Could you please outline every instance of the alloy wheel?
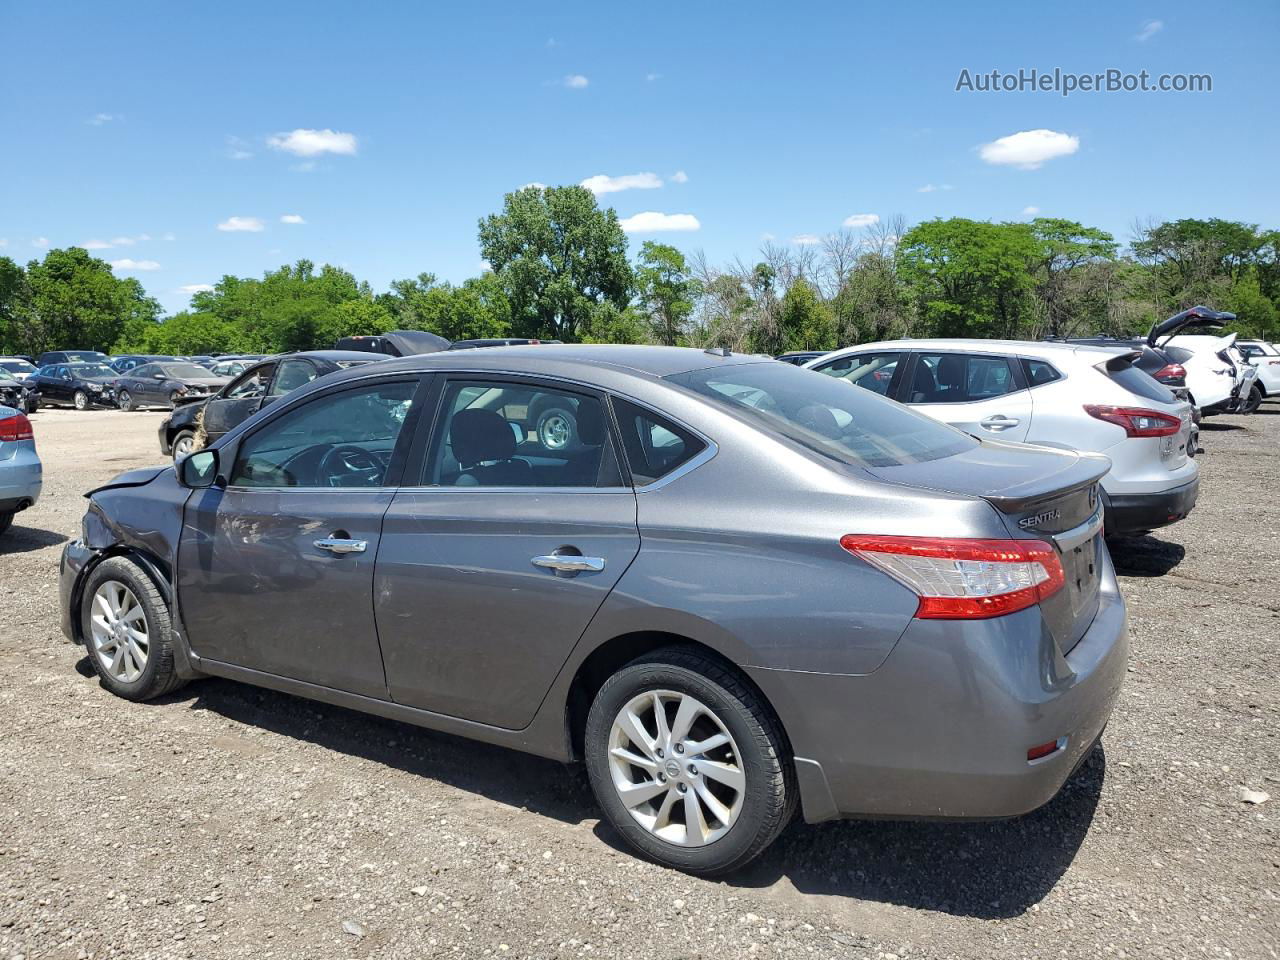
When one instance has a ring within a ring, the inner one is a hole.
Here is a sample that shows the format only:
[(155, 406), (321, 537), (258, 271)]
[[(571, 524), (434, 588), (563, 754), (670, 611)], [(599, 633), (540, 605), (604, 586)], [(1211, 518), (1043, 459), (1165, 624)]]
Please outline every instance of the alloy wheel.
[(78, 410), (86, 410), (89, 405), (87, 394), (82, 391), (78, 391), (74, 394), (73, 401), (74, 407)]
[(614, 790), (633, 819), (652, 835), (677, 846), (694, 847), (708, 845), (724, 836), (739, 818), (746, 795), (746, 776), (736, 743), (723, 722), (708, 706), (691, 696), (671, 689), (644, 692), (628, 702), (615, 717), (609, 737), (609, 768)]
[(175, 461), (183, 458), (191, 454), (194, 448), (194, 438), (189, 435), (183, 435), (176, 440), (173, 446), (173, 457)]
[(112, 678), (127, 683), (135, 682), (146, 667), (150, 646), (149, 630), (144, 609), (133, 591), (126, 584), (113, 580), (102, 582), (94, 593), (90, 618), (93, 651), (106, 671)]
[(559, 450), (565, 448), (569, 443), (572, 436), (572, 427), (568, 419), (564, 414), (557, 412), (546, 417), (538, 426), (539, 441), (546, 450)]

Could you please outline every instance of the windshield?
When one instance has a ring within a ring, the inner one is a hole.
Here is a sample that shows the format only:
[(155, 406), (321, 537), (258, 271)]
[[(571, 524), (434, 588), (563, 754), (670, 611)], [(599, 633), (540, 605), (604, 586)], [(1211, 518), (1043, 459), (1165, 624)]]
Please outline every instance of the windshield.
[(69, 368), (74, 375), (81, 377), (113, 377), (117, 376), (117, 372), (104, 364), (88, 363), (72, 364)]
[(842, 463), (880, 467), (933, 460), (961, 453), (978, 445), (976, 439), (885, 398), (841, 380), (785, 364), (753, 363), (705, 369), (671, 376), (666, 379), (685, 386), (758, 426), (783, 436), (819, 454)]
[(177, 364), (166, 364), (161, 368), (165, 374), (171, 378), (179, 379), (202, 378), (210, 377), (211, 373), (208, 369), (193, 363), (179, 363)]
[(13, 373), (20, 373), (29, 374), (35, 372), (36, 368), (31, 364), (25, 361), (19, 360), (6, 360), (0, 362), (0, 369)]

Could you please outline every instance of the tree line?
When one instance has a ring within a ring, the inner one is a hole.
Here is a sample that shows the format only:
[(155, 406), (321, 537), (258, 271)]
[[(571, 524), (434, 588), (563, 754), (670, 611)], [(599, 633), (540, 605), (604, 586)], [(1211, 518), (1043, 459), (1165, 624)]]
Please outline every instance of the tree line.
[(108, 264), (78, 247), (55, 249), (23, 266), (0, 256), (0, 352), (30, 354), (71, 347), (145, 353), (273, 352), (329, 347), (340, 337), (406, 329), (431, 331), (452, 340), (504, 336), (595, 342), (717, 346), (758, 353), (822, 349), (901, 336), (992, 337), (1021, 339), (1101, 333), (1120, 335), (1144, 334), (1153, 322), (1198, 302), (1237, 313), (1241, 333), (1280, 340), (1280, 231), (1217, 218), (1135, 223), (1127, 248), (1100, 228), (1054, 217), (1013, 223), (940, 218), (909, 226), (899, 218), (795, 245), (766, 243), (755, 257), (722, 265), (658, 242), (643, 242), (634, 261), (616, 214), (582, 187), (531, 187), (506, 195), (502, 210), (480, 220), (477, 239), (490, 269), (457, 285), (427, 273), (394, 282), (381, 294), (346, 270), (302, 260), (252, 279), (228, 276), (192, 297), (190, 308), (167, 317), (135, 278), (116, 278)]

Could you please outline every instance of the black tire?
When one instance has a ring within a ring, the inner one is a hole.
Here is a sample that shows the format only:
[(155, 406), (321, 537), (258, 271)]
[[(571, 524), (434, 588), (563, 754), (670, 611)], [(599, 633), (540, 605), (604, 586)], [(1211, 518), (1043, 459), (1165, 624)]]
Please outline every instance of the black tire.
[[(171, 449), (172, 457), (175, 463), (180, 459), (188, 455), (195, 450), (195, 435), (193, 430), (180, 430), (173, 438)], [(187, 443), (191, 443), (191, 448), (184, 450), (180, 450)]]
[(1252, 414), (1258, 409), (1264, 398), (1262, 389), (1258, 383), (1252, 384), (1251, 392), (1242, 405), (1241, 409), (1241, 413), (1246, 414)]
[(578, 442), (578, 432), (575, 412), (567, 407), (552, 407), (540, 413), (537, 420), (536, 431), (539, 442), (545, 450), (554, 451), (574, 449)]
[(15, 511), (0, 512), (0, 535), (3, 535), (10, 527), (15, 516)]
[(132, 412), (137, 408), (131, 395), (127, 389), (122, 389), (117, 396), (117, 402), (119, 409), (125, 412)]
[[(79, 613), (84, 641), (89, 659), (103, 686), (120, 697), (135, 701), (143, 701), (160, 697), (177, 689), (185, 683), (176, 673), (171, 638), (171, 623), (168, 609), (156, 585), (140, 566), (125, 557), (112, 557), (105, 560), (91, 571), (84, 585)], [(95, 646), (91, 619), (96, 591), (111, 580), (127, 587), (143, 610), (149, 640), (145, 664), (136, 678), (128, 682), (112, 675)]]
[[(694, 874), (715, 875), (741, 868), (765, 850), (794, 816), (798, 795), (789, 746), (779, 723), (769, 706), (729, 666), (703, 653), (684, 647), (667, 647), (646, 655), (622, 668), (605, 682), (591, 705), (584, 736), (585, 759), (591, 785), (607, 821), (635, 850), (663, 865)], [(712, 710), (739, 746), (737, 761), (747, 777), (742, 809), (725, 835), (703, 846), (687, 847), (658, 838), (634, 820), (614, 788), (609, 766), (610, 733), (619, 711), (636, 696), (652, 690), (669, 690), (696, 698)]]
[(39, 402), (33, 397), (28, 399), (27, 399), (24, 405), (24, 412), (28, 414), (34, 414), (39, 408)]
[(90, 403), (88, 395), (85, 391), (77, 390), (73, 396), (73, 405), (76, 410), (85, 410), (89, 409)]

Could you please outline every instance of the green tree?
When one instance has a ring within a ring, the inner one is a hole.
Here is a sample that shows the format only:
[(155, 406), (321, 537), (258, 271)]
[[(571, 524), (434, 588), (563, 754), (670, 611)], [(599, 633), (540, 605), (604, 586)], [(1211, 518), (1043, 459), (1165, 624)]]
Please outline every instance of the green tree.
[(392, 314), (396, 329), (424, 330), (454, 340), (502, 337), (510, 334), (510, 307), (502, 282), (488, 272), (479, 277), (469, 279), (457, 287), (447, 283), (439, 283), (433, 274), (423, 272), (417, 278), (393, 281), (391, 292), (378, 298)]
[(20, 319), (25, 317), (30, 293), (25, 272), (19, 264), (7, 257), (0, 257), (0, 351), (7, 353), (19, 352), (27, 347), (20, 333)]
[(514, 335), (575, 341), (596, 310), (607, 304), (621, 310), (627, 306), (633, 277), (627, 258), (627, 240), (613, 209), (600, 210), (591, 192), (579, 186), (545, 188), (531, 187), (505, 195), (503, 210), (479, 221), (479, 241), (482, 253), (504, 288), (511, 308), (511, 328)]
[(635, 272), (637, 296), (647, 316), (649, 326), (659, 344), (676, 345), (685, 342), (688, 321), (701, 290), (700, 282), (689, 275), (689, 267), (683, 254), (677, 248), (647, 240), (642, 246), (639, 263)]
[(822, 299), (814, 285), (802, 278), (798, 278), (789, 287), (782, 298), (779, 311), (779, 323), (780, 339), (776, 346), (780, 347), (779, 352), (798, 350), (831, 350), (836, 347), (834, 322), (830, 308)]
[(1076, 221), (1054, 218), (1037, 218), (1030, 223), (1031, 231), (1040, 248), (1039, 262), (1036, 268), (1036, 298), (1044, 314), (1045, 332), (1057, 336), (1067, 336), (1082, 328), (1095, 329), (1106, 323), (1108, 303), (1107, 273), (1089, 268), (1115, 259), (1118, 246), (1112, 235), (1097, 228), (1086, 227)]

